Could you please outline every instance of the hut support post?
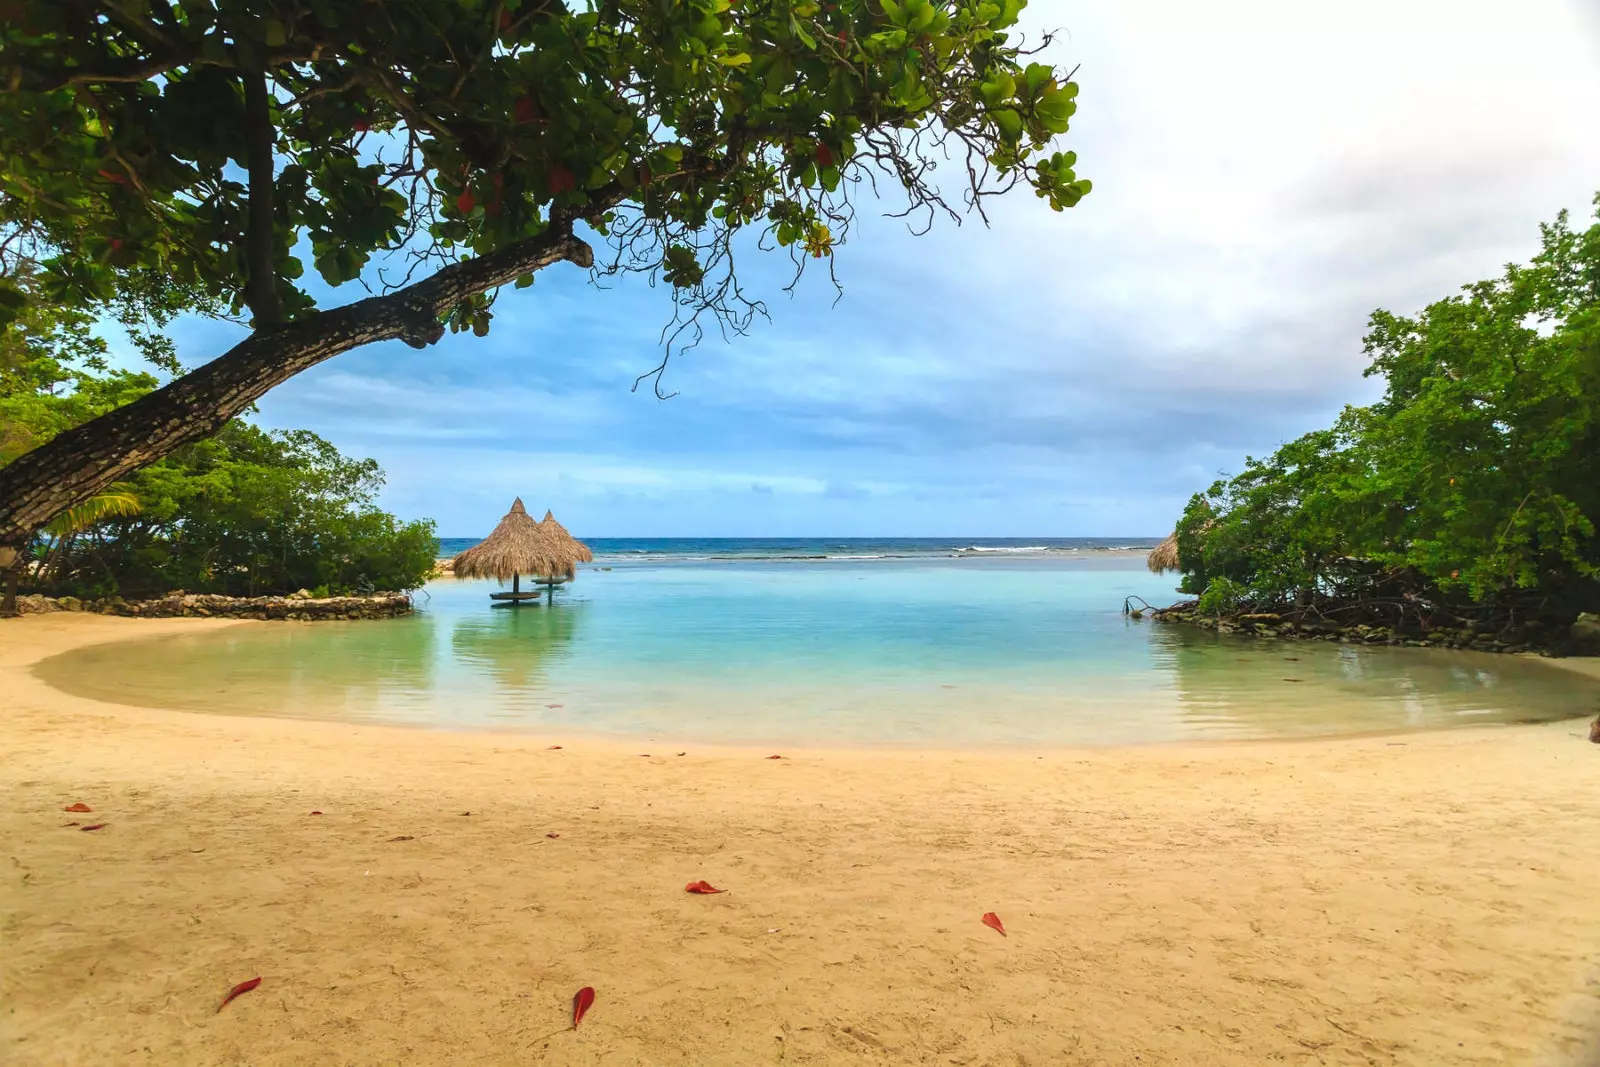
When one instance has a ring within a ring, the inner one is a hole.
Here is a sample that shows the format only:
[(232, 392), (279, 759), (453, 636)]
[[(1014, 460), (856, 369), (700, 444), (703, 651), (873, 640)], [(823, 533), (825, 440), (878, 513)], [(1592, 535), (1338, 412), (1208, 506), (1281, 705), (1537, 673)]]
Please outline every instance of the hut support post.
[(515, 594), (520, 592), (520, 573), (514, 573), (513, 578), (513, 588), (512, 592)]

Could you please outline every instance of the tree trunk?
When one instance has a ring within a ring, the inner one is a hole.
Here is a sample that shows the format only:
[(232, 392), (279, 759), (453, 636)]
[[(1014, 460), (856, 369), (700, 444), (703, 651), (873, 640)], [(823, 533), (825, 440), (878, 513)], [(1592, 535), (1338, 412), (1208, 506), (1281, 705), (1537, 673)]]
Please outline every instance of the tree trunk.
[(560, 219), (545, 232), (489, 254), (447, 266), (427, 279), (397, 291), (311, 315), (276, 329), (259, 330), (220, 357), (144, 397), (64, 433), (0, 469), (0, 548), (11, 547), (21, 553), (33, 534), (60, 513), (183, 445), (208, 437), (277, 384), (340, 353), (374, 342), (399, 339), (419, 349), (435, 342), (445, 333), (441, 317), (463, 300), (561, 260), (592, 267), (591, 247), (573, 235), (570, 220)]
[[(12, 617), (18, 614), (16, 600), (18, 585), (25, 557), (18, 553), (10, 564), (0, 571), (0, 582), (3, 582), (3, 595), (0, 595), (0, 617)], [(0, 547), (0, 558), (9, 550)]]

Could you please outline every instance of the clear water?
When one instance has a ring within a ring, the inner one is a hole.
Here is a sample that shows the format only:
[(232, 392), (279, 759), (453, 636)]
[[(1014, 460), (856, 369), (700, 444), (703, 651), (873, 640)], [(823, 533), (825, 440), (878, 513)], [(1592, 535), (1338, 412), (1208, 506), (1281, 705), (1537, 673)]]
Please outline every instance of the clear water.
[(554, 607), (491, 608), (492, 582), (437, 581), (420, 594), (415, 617), (375, 622), (256, 625), (219, 632), (92, 647), (47, 660), (36, 669), (46, 681), (70, 692), (123, 703), (225, 713), (378, 721), (432, 727), (623, 735), (663, 741), (919, 745), (1115, 744), (1213, 738), (1293, 737), (1575, 717), (1600, 707), (1600, 684), (1534, 661), (1469, 653), (1222, 638), (1189, 628), (1131, 621), (1120, 613), (1125, 595), (1165, 604), (1175, 598), (1171, 578), (1148, 574), (1140, 552), (1057, 548), (1041, 552), (943, 554), (932, 551), (903, 558), (785, 561), (760, 553), (697, 561), (678, 551), (630, 563), (609, 552), (558, 593)]

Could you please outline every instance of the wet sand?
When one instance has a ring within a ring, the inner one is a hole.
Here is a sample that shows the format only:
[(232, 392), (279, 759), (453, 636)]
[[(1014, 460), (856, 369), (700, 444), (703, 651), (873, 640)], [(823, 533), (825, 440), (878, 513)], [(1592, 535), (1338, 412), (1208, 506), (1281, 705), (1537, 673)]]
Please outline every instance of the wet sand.
[[(1579, 722), (1345, 740), (973, 754), (899, 751), (694, 749), (163, 712), (76, 699), (42, 685), (27, 670), (39, 658), (91, 642), (248, 623), (47, 615), (0, 622), (0, 1060), (10, 1064), (160, 1063), (931, 1064), (1593, 1064), (1600, 1053), (1600, 751)], [(566, 1029), (572, 993), (587, 984), (598, 996), (581, 1028)], [(263, 984), (216, 1012), (230, 985), (260, 975)], [(703, 877), (729, 893), (692, 897), (683, 885)], [(1008, 937), (981, 925), (985, 911), (999, 913)]]

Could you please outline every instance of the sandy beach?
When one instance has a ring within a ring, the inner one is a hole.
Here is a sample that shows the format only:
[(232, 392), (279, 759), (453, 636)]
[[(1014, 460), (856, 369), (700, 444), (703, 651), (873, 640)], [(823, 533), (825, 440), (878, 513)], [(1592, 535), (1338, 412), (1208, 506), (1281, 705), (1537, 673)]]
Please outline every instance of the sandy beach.
[[(994, 753), (763, 750), (606, 744), (574, 738), (465, 734), (154, 711), (69, 698), (28, 673), (40, 658), (89, 643), (240, 623), (53, 615), (0, 622), (0, 836), (7, 845), (0, 891), (0, 1060), (15, 1065), (124, 1063), (983, 1064), (1591, 1064), (1600, 1062), (1600, 752), (1578, 722), (1333, 741)], [(567, 1028), (571, 998), (584, 985), (598, 994), (580, 1029)], [(230, 986), (258, 975), (262, 985), (216, 1011)], [(729, 891), (712, 897), (683, 892), (697, 878)], [(979, 922), (991, 910), (1005, 922), (1005, 938)]]

